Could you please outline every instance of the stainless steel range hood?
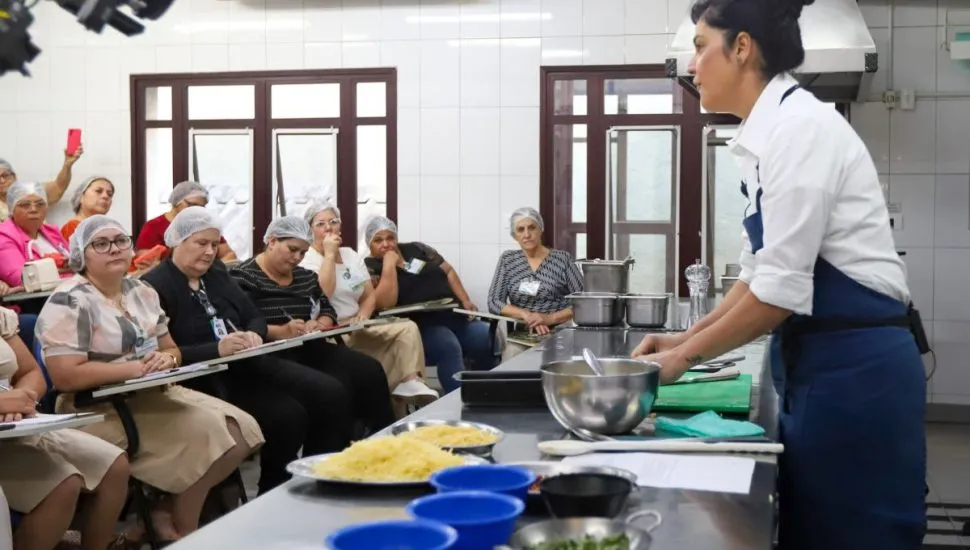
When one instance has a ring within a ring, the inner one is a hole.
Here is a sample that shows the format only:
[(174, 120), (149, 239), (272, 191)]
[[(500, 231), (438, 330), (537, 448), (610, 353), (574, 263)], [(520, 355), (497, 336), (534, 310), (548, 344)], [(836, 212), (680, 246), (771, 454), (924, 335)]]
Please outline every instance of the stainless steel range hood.
[[(872, 78), (878, 68), (878, 54), (874, 43), (858, 6), (856, 0), (816, 0), (814, 4), (805, 7), (799, 20), (806, 54), (804, 65), (795, 71), (795, 77), (821, 100), (835, 102), (860, 101), (868, 97)], [(666, 70), (669, 77), (678, 78), (685, 87), (696, 94), (687, 69), (694, 52), (694, 26), (688, 14), (678, 30), (666, 56)]]

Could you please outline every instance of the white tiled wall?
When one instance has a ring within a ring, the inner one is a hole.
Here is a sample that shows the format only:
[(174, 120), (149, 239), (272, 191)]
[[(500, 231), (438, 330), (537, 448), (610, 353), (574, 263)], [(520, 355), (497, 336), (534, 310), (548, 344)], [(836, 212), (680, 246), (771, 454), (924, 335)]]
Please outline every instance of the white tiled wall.
[[(177, 0), (169, 13), (139, 37), (127, 40), (112, 32), (89, 34), (52, 3), (40, 3), (32, 32), (43, 53), (31, 66), (32, 79), (9, 74), (0, 79), (0, 157), (12, 160), (23, 178), (49, 178), (56, 172), (67, 127), (84, 128), (86, 156), (77, 167), (76, 180), (100, 172), (118, 182), (114, 213), (127, 224), (130, 217), (130, 175), (128, 77), (131, 73), (393, 66), (399, 69), (399, 219), (403, 237), (435, 244), (460, 271), (475, 300), (482, 306), (491, 273), (500, 250), (513, 245), (507, 233), (507, 214), (520, 205), (538, 205), (539, 66), (559, 64), (658, 63), (690, 0)], [(881, 69), (875, 80), (877, 91), (886, 89), (892, 61), (894, 88), (968, 95), (961, 99), (920, 99), (914, 112), (887, 111), (879, 102), (852, 106), (853, 122), (868, 144), (890, 189), (890, 201), (903, 205), (903, 226), (896, 234), (900, 248), (906, 249), (912, 287), (936, 346), (939, 368), (932, 387), (932, 400), (970, 404), (970, 66), (951, 62), (941, 48), (947, 9), (966, 5), (965, 0), (895, 0), (894, 32), (890, 33), (888, 0), (862, 0), (862, 8), (880, 52)], [(54, 217), (66, 218), (69, 212), (61, 205)]]
[[(76, 181), (100, 171), (119, 183), (113, 213), (127, 225), (131, 216), (128, 77), (132, 73), (394, 66), (398, 68), (399, 138), (399, 219), (403, 238), (434, 243), (461, 272), (474, 298), (483, 307), (491, 274), (501, 249), (513, 245), (507, 230), (507, 215), (522, 205), (538, 206), (539, 72), (540, 65), (660, 63), (670, 38), (686, 12), (689, 0), (218, 0), (177, 0), (161, 21), (149, 22), (146, 34), (127, 40), (108, 30), (102, 36), (85, 32), (67, 13), (46, 1), (37, 6), (33, 36), (44, 53), (31, 65), (32, 79), (7, 74), (0, 83), (0, 158), (9, 158), (22, 178), (52, 178), (60, 161), (59, 152), (69, 127), (83, 127), (86, 155), (76, 168)], [(62, 204), (54, 213), (55, 220), (66, 219), (70, 214)]]
[(880, 53), (880, 71), (875, 80), (877, 93), (887, 89), (890, 62), (892, 66), (893, 90), (911, 89), (920, 94), (953, 94), (953, 98), (919, 98), (915, 111), (888, 111), (880, 102), (852, 106), (853, 124), (866, 141), (889, 190), (890, 202), (902, 206), (902, 225), (895, 234), (898, 247), (907, 251), (906, 261), (913, 295), (933, 342), (939, 366), (929, 388), (932, 402), (970, 404), (970, 229), (970, 63), (952, 61), (943, 47), (947, 10), (970, 10), (970, 4), (961, 0), (895, 0), (892, 34), (888, 27), (890, 11), (887, 0), (861, 0), (861, 6)]

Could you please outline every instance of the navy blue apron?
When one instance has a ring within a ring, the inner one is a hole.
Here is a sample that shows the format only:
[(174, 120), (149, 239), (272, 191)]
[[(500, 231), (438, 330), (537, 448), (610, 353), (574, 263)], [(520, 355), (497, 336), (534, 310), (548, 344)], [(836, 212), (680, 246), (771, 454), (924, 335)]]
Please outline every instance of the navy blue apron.
[[(861, 285), (819, 256), (814, 267), (813, 309), (811, 316), (792, 314), (773, 334), (770, 351), (773, 380), (780, 399), (780, 435), (786, 449), (779, 463), (779, 541), (781, 550), (920, 550), (925, 529), (925, 491), (926, 457), (924, 415), (926, 390), (923, 364), (911, 329), (911, 306)], [(755, 253), (764, 246), (760, 185), (754, 201), (755, 210), (743, 223)], [(798, 87), (794, 86), (781, 97), (782, 104)], [(747, 186), (742, 182), (742, 193), (748, 198)]]

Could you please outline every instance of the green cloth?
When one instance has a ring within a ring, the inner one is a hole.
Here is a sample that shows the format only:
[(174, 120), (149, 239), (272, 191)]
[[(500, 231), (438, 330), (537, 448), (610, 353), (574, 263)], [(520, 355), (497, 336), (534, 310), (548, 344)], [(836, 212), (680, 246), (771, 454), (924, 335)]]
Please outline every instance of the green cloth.
[(675, 419), (664, 417), (657, 417), (656, 422), (657, 435), (664, 433), (688, 437), (751, 437), (764, 435), (765, 431), (762, 427), (751, 422), (725, 419), (712, 410), (684, 419)]

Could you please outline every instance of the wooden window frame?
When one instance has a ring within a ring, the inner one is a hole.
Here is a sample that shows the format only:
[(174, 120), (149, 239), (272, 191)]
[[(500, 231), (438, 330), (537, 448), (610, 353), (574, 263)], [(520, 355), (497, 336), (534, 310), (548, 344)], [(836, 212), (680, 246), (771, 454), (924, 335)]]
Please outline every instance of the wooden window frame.
[[(361, 221), (357, 219), (357, 126), (382, 125), (386, 130), (386, 217), (397, 221), (397, 143), (398, 139), (397, 86), (397, 70), (393, 68), (362, 68), (357, 69), (199, 73), (182, 73), (130, 75), (131, 132), (132, 220), (133, 234), (137, 235), (146, 220), (147, 169), (146, 162), (146, 130), (150, 128), (171, 128), (173, 137), (173, 186), (191, 173), (188, 155), (188, 129), (253, 129), (253, 236), (254, 252), (274, 214), (273, 189), (275, 180), (272, 172), (273, 130), (279, 128), (291, 129), (333, 127), (338, 129), (337, 196), (343, 224), (342, 230), (345, 243), (356, 243), (358, 226)], [(283, 84), (340, 84), (340, 117), (271, 119), (272, 86)], [(227, 85), (253, 85), (255, 94), (255, 117), (251, 119), (217, 120), (188, 120), (188, 87), (193, 86), (223, 86)], [(356, 84), (367, 82), (385, 82), (385, 117), (358, 117)], [(157, 87), (172, 87), (172, 120), (147, 120), (146, 90)]]

